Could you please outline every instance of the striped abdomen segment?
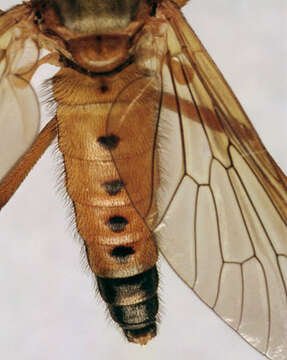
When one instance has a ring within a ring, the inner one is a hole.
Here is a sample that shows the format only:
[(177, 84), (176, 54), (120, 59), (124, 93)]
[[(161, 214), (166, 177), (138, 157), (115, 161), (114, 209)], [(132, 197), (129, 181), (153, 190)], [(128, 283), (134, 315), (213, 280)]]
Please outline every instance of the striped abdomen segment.
[(122, 328), (128, 340), (144, 344), (149, 340), (156, 335), (156, 317), (158, 310), (158, 298), (157, 294), (158, 280), (158, 276), (156, 266), (153, 266), (152, 268), (135, 276), (122, 278), (107, 278), (97, 277), (98, 287), (103, 298), (108, 305), (109, 310), (112, 317)]
[[(70, 69), (62, 69), (54, 79), (54, 96), (58, 103), (58, 112), (59, 146), (64, 158), (67, 191), (73, 202), (76, 218), (77, 230), (85, 242), (89, 264), (93, 272), (97, 275), (101, 294), (108, 304), (112, 317), (123, 327), (128, 338), (133, 341), (144, 342), (144, 335), (153, 336), (155, 332), (155, 320), (158, 304), (156, 292), (157, 284), (157, 277), (155, 265), (157, 260), (157, 248), (143, 219), (151, 208), (153, 176), (152, 168), (153, 158), (153, 142), (155, 121), (153, 117), (156, 99), (148, 98), (155, 103), (146, 104), (150, 109), (144, 119), (136, 107), (130, 106), (135, 96), (135, 91), (140, 91), (150, 81), (135, 74), (133, 65), (118, 74), (111, 76), (91, 78)], [(112, 293), (121, 294), (113, 298)]]

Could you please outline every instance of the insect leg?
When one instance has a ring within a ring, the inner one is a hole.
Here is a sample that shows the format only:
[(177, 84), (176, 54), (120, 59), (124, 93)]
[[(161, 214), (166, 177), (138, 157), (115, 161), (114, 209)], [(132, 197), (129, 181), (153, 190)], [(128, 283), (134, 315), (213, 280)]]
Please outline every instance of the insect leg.
[(15, 166), (4, 178), (0, 184), (0, 209), (2, 209), (6, 204), (18, 188), (30, 171), (40, 158), (45, 151), (55, 138), (57, 134), (57, 120), (55, 116), (45, 127), (38, 136), (36, 140), (29, 150), (21, 159)]

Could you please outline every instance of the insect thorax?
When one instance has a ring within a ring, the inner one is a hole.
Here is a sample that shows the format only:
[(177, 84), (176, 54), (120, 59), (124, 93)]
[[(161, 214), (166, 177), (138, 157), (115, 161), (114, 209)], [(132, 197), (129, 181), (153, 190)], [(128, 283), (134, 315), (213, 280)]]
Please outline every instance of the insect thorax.
[(130, 23), (137, 13), (141, 0), (108, 0), (110, 1), (102, 0), (53, 0), (52, 3), (64, 26), (73, 31), (97, 34), (107, 33), (119, 30), (125, 28)]

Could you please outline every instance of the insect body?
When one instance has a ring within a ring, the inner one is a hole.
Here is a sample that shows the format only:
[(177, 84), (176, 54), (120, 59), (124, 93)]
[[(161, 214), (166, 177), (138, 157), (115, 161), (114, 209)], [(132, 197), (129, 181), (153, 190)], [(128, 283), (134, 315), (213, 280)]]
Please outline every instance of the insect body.
[[(154, 99), (150, 94), (140, 99), (150, 108), (145, 114), (146, 125), (140, 136), (136, 137), (135, 132), (139, 128), (142, 118), (137, 105), (129, 112), (129, 108), (133, 103), (135, 93), (141, 93), (143, 87), (154, 93), (150, 79), (137, 76), (134, 67), (129, 67), (111, 78), (99, 76), (91, 79), (70, 69), (59, 72), (54, 81), (54, 92), (58, 105), (57, 115), (59, 139), (59, 147), (63, 154), (66, 171), (66, 185), (68, 193), (74, 204), (77, 226), (80, 236), (85, 239), (89, 265), (97, 277), (100, 291), (105, 300), (109, 303), (113, 318), (123, 325), (129, 335), (134, 327), (139, 335), (147, 327), (154, 333), (154, 323), (157, 306), (156, 288), (157, 284), (157, 273), (154, 266), (157, 260), (157, 250), (148, 228), (135, 210), (131, 197), (144, 214), (150, 208), (151, 188), (151, 171), (147, 171), (152, 158), (152, 138), (153, 126), (147, 123), (154, 121), (156, 95)], [(117, 169), (118, 162), (126, 169), (135, 168), (132, 177), (130, 173), (123, 181)], [(128, 119), (121, 128), (121, 119), (128, 115)], [(129, 194), (123, 189), (126, 185), (129, 189)], [(70, 88), (70, 94), (67, 94), (66, 88)], [(145, 191), (138, 191), (141, 185)], [(135, 325), (137, 320), (141, 325)], [(132, 77), (133, 83), (129, 85)]]
[[(77, 231), (84, 240), (90, 268), (96, 276), (100, 291), (114, 320), (119, 323), (130, 341), (144, 344), (156, 334), (157, 292), (158, 278), (156, 268), (157, 244), (172, 266), (201, 299), (252, 345), (272, 359), (284, 359), (286, 352), (286, 253), (286, 178), (266, 151), (228, 86), (175, 5), (169, 1), (81, 2), (77, 12), (70, 1), (35, 1), (12, 9), (0, 18), (2, 113), (14, 101), (16, 94), (35, 108), (34, 119), (25, 119), (30, 128), (22, 134), (10, 124), (20, 119), (16, 105), (3, 141), (11, 131), (21, 146), (10, 158), (4, 158), (0, 191), (0, 204), (5, 204), (27, 173), (56, 135), (64, 160), (66, 189), (73, 203)], [(53, 96), (58, 105), (56, 118), (51, 121), (30, 147), (37, 131), (37, 102), (28, 82), (37, 67), (46, 61), (58, 65), (61, 69), (52, 80)], [(51, 53), (39, 61), (39, 49), (47, 49)]]

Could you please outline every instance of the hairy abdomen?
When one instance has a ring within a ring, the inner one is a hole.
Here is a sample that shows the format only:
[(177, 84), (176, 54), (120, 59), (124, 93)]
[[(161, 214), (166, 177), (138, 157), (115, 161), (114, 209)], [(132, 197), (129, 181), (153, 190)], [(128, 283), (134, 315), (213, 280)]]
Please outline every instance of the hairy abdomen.
[(58, 120), (59, 147), (64, 157), (66, 189), (74, 205), (77, 229), (85, 243), (90, 268), (97, 277), (100, 293), (108, 305), (112, 317), (124, 330), (129, 341), (144, 342), (143, 338), (155, 336), (155, 318), (158, 307), (158, 301), (156, 293), (158, 280), (155, 264), (157, 260), (157, 249), (144, 219), (152, 208), (153, 174), (152, 168), (153, 160), (154, 119), (156, 99), (149, 94), (145, 100), (146, 111), (139, 114), (138, 109), (141, 104), (133, 103), (136, 94), (141, 92), (143, 88), (151, 86), (150, 79), (136, 73), (133, 64), (119, 73), (108, 76), (98, 76), (93, 78), (79, 73), (72, 69), (62, 69), (53, 80), (54, 96), (58, 104), (57, 116)]

